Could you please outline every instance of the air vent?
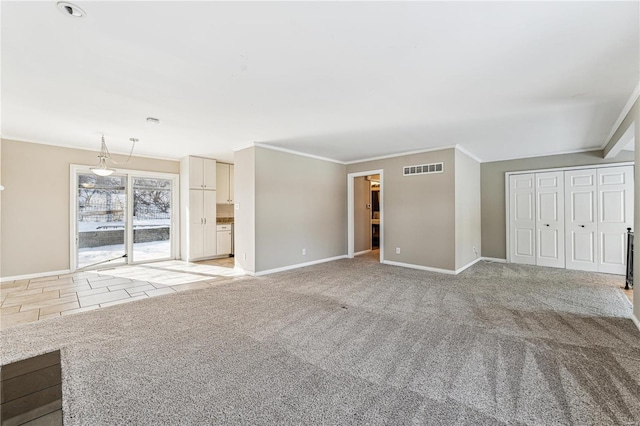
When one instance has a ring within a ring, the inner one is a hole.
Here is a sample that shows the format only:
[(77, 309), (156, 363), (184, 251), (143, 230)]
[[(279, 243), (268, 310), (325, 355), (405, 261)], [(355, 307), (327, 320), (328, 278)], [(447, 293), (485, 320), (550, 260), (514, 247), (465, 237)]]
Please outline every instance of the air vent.
[(443, 173), (444, 169), (444, 162), (435, 163), (420, 165), (411, 166), (407, 166), (403, 167), (403, 175), (405, 176), (412, 175), (416, 175), (438, 173)]

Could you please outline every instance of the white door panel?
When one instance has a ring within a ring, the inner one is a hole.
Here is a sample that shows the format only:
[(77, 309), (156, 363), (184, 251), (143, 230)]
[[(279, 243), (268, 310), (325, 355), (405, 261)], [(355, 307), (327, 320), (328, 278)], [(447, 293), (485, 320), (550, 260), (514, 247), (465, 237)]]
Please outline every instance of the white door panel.
[(597, 169), (599, 214), (598, 229), (598, 236), (599, 258), (598, 271), (603, 272), (623, 275), (626, 271), (626, 238), (627, 228), (633, 227), (633, 166), (628, 166)]
[(189, 197), (189, 208), (190, 212), (189, 217), (189, 233), (190, 237), (189, 244), (189, 250), (188, 257), (189, 259), (202, 257), (204, 246), (203, 234), (204, 224), (203, 213), (204, 199), (202, 190), (190, 190)]
[(541, 229), (538, 231), (539, 247), (540, 245), (539, 254), (540, 257), (549, 258), (558, 258), (558, 234), (557, 230), (553, 229)]
[(520, 257), (522, 256), (529, 257), (535, 257), (535, 252), (533, 244), (534, 238), (534, 233), (532, 229), (521, 229), (515, 229), (515, 254)]
[[(571, 246), (569, 248), (572, 254), (572, 261), (577, 262), (592, 264), (594, 268), (589, 270), (596, 270), (597, 268), (595, 256), (596, 252), (595, 247), (595, 233), (591, 232), (571, 232), (570, 238), (571, 238), (570, 242)], [(570, 268), (574, 270), (579, 268)]]
[(598, 271), (598, 265), (596, 244), (597, 238), (597, 201), (596, 192), (597, 186), (595, 169), (565, 171), (565, 206), (567, 213), (565, 238), (567, 242), (566, 247), (566, 268), (571, 269), (590, 271)]
[(530, 193), (516, 193), (515, 208), (515, 219), (518, 221), (534, 221), (534, 204), (533, 200), (534, 196), (533, 191)]
[(204, 256), (213, 256), (217, 254), (217, 235), (216, 212), (216, 191), (204, 190), (203, 193), (203, 213), (204, 219), (203, 238), (204, 242), (203, 253)]
[(601, 201), (601, 206), (600, 210), (601, 218), (601, 222), (608, 223), (622, 223), (626, 222), (625, 213), (625, 190), (618, 190), (614, 191), (600, 191)]
[(534, 174), (510, 175), (510, 206), (509, 210), (510, 214), (510, 261), (514, 263), (527, 264), (535, 265), (535, 207)]
[(537, 241), (536, 264), (542, 266), (565, 268), (564, 229), (564, 172), (535, 173), (536, 190), (536, 219)]

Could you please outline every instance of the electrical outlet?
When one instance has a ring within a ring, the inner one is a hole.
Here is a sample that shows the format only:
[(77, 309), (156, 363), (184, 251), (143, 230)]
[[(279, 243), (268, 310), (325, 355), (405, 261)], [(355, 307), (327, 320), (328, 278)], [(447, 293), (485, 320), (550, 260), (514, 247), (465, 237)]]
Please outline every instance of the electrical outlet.
[(476, 256), (476, 257), (478, 256), (478, 252), (475, 246), (473, 246), (473, 252)]
[(401, 252), (401, 250), (398, 246), (396, 249), (396, 254), (400, 254)]
[(246, 260), (246, 253), (243, 253), (242, 256), (243, 260), (247, 261)]
[(302, 251), (302, 255), (306, 255), (306, 248), (303, 248)]

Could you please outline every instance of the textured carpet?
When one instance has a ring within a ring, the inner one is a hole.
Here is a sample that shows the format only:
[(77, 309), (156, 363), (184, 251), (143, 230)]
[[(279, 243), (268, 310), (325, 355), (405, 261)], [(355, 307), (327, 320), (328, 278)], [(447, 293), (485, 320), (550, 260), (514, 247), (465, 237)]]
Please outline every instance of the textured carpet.
[(640, 423), (640, 333), (629, 318), (632, 308), (618, 287), (623, 284), (623, 277), (546, 268), (480, 263), (456, 277), (383, 265), (364, 257), (319, 265), (260, 278), (249, 278), (202, 290), (195, 290), (14, 327), (0, 332), (2, 364), (58, 348), (62, 351), (64, 421), (66, 425), (161, 424), (531, 424), (623, 425)]

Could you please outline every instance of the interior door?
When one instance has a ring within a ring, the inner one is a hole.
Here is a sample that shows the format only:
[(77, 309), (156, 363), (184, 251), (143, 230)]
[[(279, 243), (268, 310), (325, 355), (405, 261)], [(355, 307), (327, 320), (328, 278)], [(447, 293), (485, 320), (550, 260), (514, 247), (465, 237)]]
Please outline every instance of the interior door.
[(597, 231), (598, 227), (597, 218), (597, 178), (595, 169), (565, 171), (565, 199), (566, 219), (565, 223), (566, 231), (566, 268), (571, 269), (589, 271), (598, 271)]
[(625, 275), (626, 270), (626, 238), (627, 228), (633, 228), (633, 205), (634, 201), (633, 186), (633, 166), (623, 166), (597, 169), (599, 215), (598, 216), (598, 240), (599, 256), (598, 270), (602, 272)]
[(510, 175), (510, 206), (509, 210), (510, 218), (510, 261), (514, 263), (536, 265), (536, 245), (535, 230), (536, 226), (535, 213), (535, 174)]
[(535, 173), (536, 189), (536, 264), (541, 266), (565, 268), (564, 229), (564, 172)]

